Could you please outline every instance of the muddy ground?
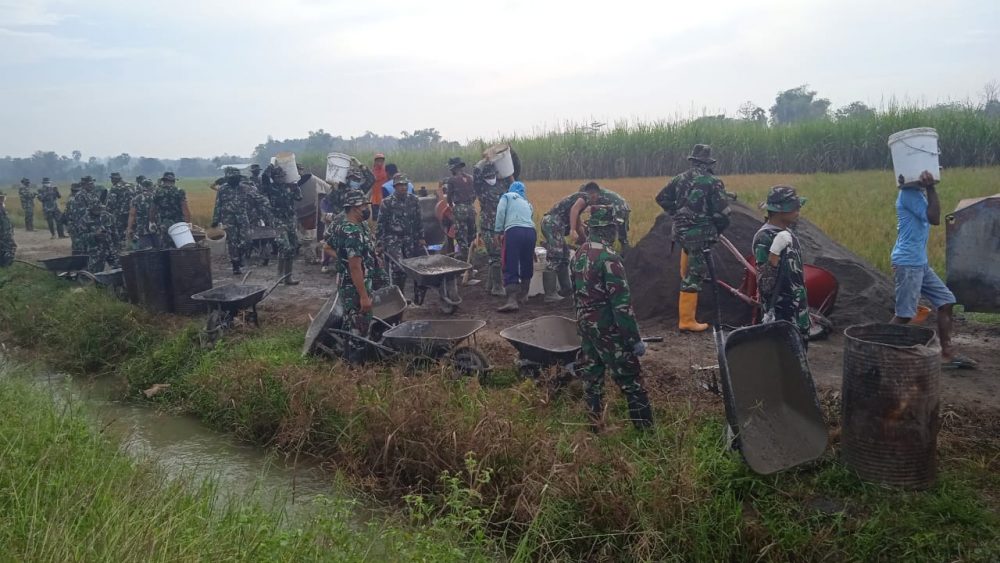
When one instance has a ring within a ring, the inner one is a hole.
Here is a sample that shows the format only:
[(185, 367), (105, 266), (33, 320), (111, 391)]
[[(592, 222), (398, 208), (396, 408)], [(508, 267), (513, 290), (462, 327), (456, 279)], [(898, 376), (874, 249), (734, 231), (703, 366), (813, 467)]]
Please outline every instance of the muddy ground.
[[(698, 334), (680, 334), (674, 323), (649, 319), (639, 323), (645, 336), (664, 336), (664, 342), (649, 344), (649, 351), (642, 361), (646, 382), (656, 395), (680, 398), (708, 406), (720, 404), (716, 398), (701, 388), (695, 366), (710, 366), (717, 363), (711, 331)], [(1000, 327), (958, 319), (954, 339), (964, 353), (979, 361), (979, 370), (943, 371), (941, 383), (943, 404), (942, 412), (949, 416), (968, 418), (974, 413), (985, 413), (984, 420), (998, 420), (1000, 413)], [(495, 365), (511, 365), (517, 358), (514, 349), (497, 335), (502, 329), (541, 315), (574, 316), (570, 299), (554, 304), (543, 303), (541, 296), (535, 297), (517, 313), (504, 314), (494, 311), (503, 299), (488, 295), (481, 285), (459, 287), (463, 302), (452, 318), (483, 319), (488, 324), (477, 336), (477, 343)], [(259, 307), (261, 324), (299, 326), (304, 331), (329, 294), (334, 277), (320, 273), (320, 266), (307, 264), (302, 256), (294, 262), (296, 275), (302, 282), (299, 286), (280, 286)], [(837, 327), (829, 340), (811, 343), (809, 350), (810, 368), (818, 386), (825, 395), (834, 395), (840, 392), (843, 348), (842, 327)], [(15, 232), (19, 259), (29, 261), (69, 254), (69, 239), (51, 240), (47, 231), (26, 232), (18, 228)], [(404, 318), (410, 320), (425, 318), (449, 318), (438, 310), (436, 292), (429, 290), (424, 307), (407, 311)], [(215, 285), (232, 282), (234, 277), (224, 256), (216, 254), (213, 258), (213, 278)], [(269, 267), (253, 266), (250, 280), (260, 283), (276, 280), (276, 265), (273, 260)]]

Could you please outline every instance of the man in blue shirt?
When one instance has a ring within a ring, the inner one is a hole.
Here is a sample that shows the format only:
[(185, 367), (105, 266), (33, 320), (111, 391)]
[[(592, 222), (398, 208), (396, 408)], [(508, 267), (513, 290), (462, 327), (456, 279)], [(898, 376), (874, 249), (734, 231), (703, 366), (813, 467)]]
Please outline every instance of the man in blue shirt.
[(942, 368), (975, 368), (976, 362), (955, 352), (951, 343), (953, 319), (952, 309), (956, 301), (953, 294), (929, 265), (927, 254), (927, 245), (931, 225), (940, 225), (940, 203), (933, 176), (927, 170), (920, 175), (918, 184), (901, 185), (896, 203), (898, 222), (898, 235), (891, 256), (895, 285), (895, 315), (891, 322), (895, 324), (907, 324), (916, 315), (919, 298), (922, 294), (937, 311), (938, 334), (941, 346)]

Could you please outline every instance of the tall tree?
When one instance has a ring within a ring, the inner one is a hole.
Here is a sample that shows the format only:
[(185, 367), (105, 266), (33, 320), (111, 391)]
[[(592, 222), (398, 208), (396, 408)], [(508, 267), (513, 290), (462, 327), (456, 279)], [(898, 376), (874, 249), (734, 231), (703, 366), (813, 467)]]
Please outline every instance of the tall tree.
[(823, 98), (816, 98), (817, 92), (808, 89), (808, 85), (803, 85), (795, 88), (779, 92), (775, 99), (775, 103), (770, 109), (771, 120), (775, 124), (787, 124), (799, 122), (828, 119), (830, 100)]
[(876, 111), (861, 101), (855, 101), (838, 109), (835, 113), (835, 117), (838, 121), (842, 120), (873, 117)]

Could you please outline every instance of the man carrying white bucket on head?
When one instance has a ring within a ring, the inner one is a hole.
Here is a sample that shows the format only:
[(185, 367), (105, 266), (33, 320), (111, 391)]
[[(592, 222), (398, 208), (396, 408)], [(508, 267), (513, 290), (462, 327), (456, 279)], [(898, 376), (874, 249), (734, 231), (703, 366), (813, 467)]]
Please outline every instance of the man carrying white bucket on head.
[(900, 183), (896, 204), (898, 236), (891, 257), (895, 286), (895, 314), (891, 321), (895, 324), (908, 324), (916, 315), (918, 302), (921, 295), (928, 299), (937, 312), (938, 336), (941, 341), (942, 368), (976, 368), (977, 362), (954, 351), (951, 341), (953, 318), (952, 308), (956, 301), (954, 295), (929, 265), (927, 254), (927, 245), (931, 225), (940, 225), (940, 203), (936, 188), (936, 181), (930, 171), (922, 171), (917, 183)]

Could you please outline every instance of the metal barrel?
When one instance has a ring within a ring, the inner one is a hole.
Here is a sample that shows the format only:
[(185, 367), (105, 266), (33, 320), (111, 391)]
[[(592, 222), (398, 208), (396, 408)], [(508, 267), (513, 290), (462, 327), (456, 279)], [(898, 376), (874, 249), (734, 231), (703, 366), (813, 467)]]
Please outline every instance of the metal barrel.
[(907, 325), (870, 324), (852, 326), (845, 330), (845, 342), (842, 389), (842, 445), (844, 462), (864, 480), (908, 488), (925, 488), (932, 485), (936, 476), (936, 441), (939, 428), (940, 386), (940, 349), (935, 332), (931, 329)]
[(173, 249), (169, 251), (170, 274), (173, 309), (175, 313), (183, 315), (197, 315), (204, 314), (207, 309), (205, 302), (191, 299), (192, 295), (212, 288), (211, 261), (210, 249), (201, 247), (191, 247), (182, 249)]
[(121, 255), (120, 262), (122, 266), (124, 282), (126, 291), (127, 299), (129, 303), (138, 305), (140, 302), (139, 297), (138, 278), (137, 280), (138, 271), (135, 262), (135, 252), (129, 252)]
[[(128, 253), (122, 261), (123, 271), (128, 293), (135, 296), (137, 304), (150, 311), (168, 313), (172, 311), (172, 298), (170, 290), (170, 265), (167, 251), (151, 250), (144, 250)], [(135, 289), (129, 289), (128, 285), (131, 280)]]

